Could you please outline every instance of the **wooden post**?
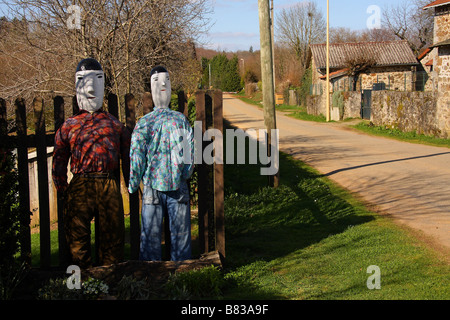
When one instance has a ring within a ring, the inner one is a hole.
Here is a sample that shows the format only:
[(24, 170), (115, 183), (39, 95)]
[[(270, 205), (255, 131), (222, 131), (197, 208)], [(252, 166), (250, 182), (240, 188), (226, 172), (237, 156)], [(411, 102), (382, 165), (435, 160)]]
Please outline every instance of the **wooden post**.
[(17, 133), (18, 137), (17, 154), (18, 169), (19, 191), (20, 214), (21, 236), (20, 235), (21, 243), (21, 257), (27, 264), (31, 265), (31, 242), (30, 223), (31, 219), (29, 187), (28, 160), (27, 135), (26, 106), (24, 98), (18, 98), (15, 102)]
[(143, 105), (143, 115), (145, 115), (153, 111), (153, 103), (152, 96), (150, 92), (145, 92), (143, 95), (142, 101)]
[[(272, 129), (276, 129), (275, 95), (274, 89), (273, 63), (271, 30), (270, 23), (270, 11), (269, 0), (258, 0), (260, 31), (261, 57), (261, 67), (263, 90), (264, 121), (268, 136), (267, 139), (268, 155), (271, 156), (271, 137)], [(279, 172), (274, 176), (269, 178), (269, 184), (278, 187), (279, 183)]]
[[(64, 224), (65, 224), (64, 217), (64, 205), (63, 193), (57, 190), (57, 206), (58, 228), (59, 257), (59, 264), (61, 267), (68, 266), (70, 258), (70, 254), (68, 246), (66, 239)], [(65, 118), (64, 107), (64, 99), (60, 96), (54, 97), (54, 125), (55, 139), (57, 132), (64, 122)]]
[(74, 96), (72, 98), (72, 114), (74, 115), (78, 114), (80, 110), (78, 105), (77, 98), (78, 97)]
[(118, 119), (119, 119), (119, 108), (118, 104), (117, 95), (113, 94), (114, 93), (109, 93), (107, 97), (108, 111), (109, 113)]
[[(327, 12), (326, 43), (326, 121), (329, 122), (331, 118), (330, 101), (330, 60), (329, 39), (329, 0), (327, 0)], [(345, 84), (344, 82), (344, 86), (345, 88)]]
[(2, 98), (0, 98), (0, 136), (2, 140), (6, 139), (8, 134), (7, 125), (7, 116), (6, 101)]
[[(208, 252), (209, 247), (208, 236), (208, 213), (207, 190), (208, 179), (207, 174), (207, 170), (206, 166), (203, 162), (198, 165), (198, 198), (199, 196), (198, 205), (198, 214), (199, 236), (199, 243), (200, 253), (204, 253)], [(206, 130), (205, 96), (205, 91), (197, 91), (195, 95), (196, 95), (196, 120), (202, 122), (201, 135), (201, 139)], [(199, 152), (202, 156), (203, 148), (203, 142), (202, 139), (199, 143), (197, 152)]]
[[(225, 256), (225, 236), (224, 201), (224, 164), (214, 163), (214, 205), (215, 227), (215, 237), (216, 241), (215, 248), (223, 259)], [(213, 120), (214, 128), (223, 133), (223, 96), (222, 91), (215, 91), (213, 94)]]
[[(134, 193), (129, 195), (130, 221), (130, 256), (131, 260), (139, 260), (140, 238), (140, 220), (139, 222), (140, 213), (139, 192)], [(126, 126), (131, 135), (133, 131), (136, 124), (136, 100), (132, 94), (126, 94), (125, 97), (125, 104)]]
[(179, 109), (178, 111), (182, 113), (183, 113), (187, 118), (189, 114), (188, 107), (188, 103), (186, 95), (184, 92), (185, 91), (179, 91), (178, 94), (178, 103)]
[(33, 101), (33, 106), (35, 118), (35, 133), (37, 157), (38, 169), (38, 186), (39, 208), (40, 241), (40, 247), (41, 267), (46, 268), (50, 268), (50, 256), (51, 252), (50, 243), (50, 223), (49, 200), (48, 171), (45, 121), (44, 102), (42, 98), (35, 98)]
[(54, 123), (55, 135), (57, 131), (65, 121), (64, 102), (64, 98), (60, 96), (56, 96), (54, 99)]

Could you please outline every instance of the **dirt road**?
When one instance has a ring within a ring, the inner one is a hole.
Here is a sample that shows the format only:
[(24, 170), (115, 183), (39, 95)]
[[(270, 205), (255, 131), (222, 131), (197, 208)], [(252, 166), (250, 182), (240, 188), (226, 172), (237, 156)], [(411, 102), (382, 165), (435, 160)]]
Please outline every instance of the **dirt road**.
[[(338, 123), (319, 123), (296, 120), (277, 113), (277, 125), (280, 137), (280, 150), (290, 154), (305, 162), (350, 191), (358, 194), (378, 211), (390, 215), (398, 221), (416, 230), (416, 234), (431, 244), (447, 253), (450, 252), (450, 149), (400, 142), (385, 138), (375, 137), (353, 131)], [(258, 108), (224, 93), (224, 117), (234, 125), (245, 130), (264, 128), (263, 112)]]

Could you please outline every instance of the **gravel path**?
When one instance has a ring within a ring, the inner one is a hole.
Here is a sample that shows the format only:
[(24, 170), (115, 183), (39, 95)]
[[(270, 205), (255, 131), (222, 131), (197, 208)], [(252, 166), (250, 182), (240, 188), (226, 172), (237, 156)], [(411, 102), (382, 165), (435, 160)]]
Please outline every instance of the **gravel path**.
[[(280, 150), (290, 154), (315, 168), (320, 172), (352, 192), (358, 194), (378, 212), (390, 215), (397, 221), (412, 228), (415, 234), (446, 255), (450, 252), (450, 149), (402, 142), (380, 137), (376, 137), (357, 132), (340, 123), (319, 123), (297, 120), (277, 112), (277, 127), (280, 131)], [(224, 93), (224, 117), (233, 125), (243, 129), (255, 129), (264, 128), (263, 113), (260, 109)]]

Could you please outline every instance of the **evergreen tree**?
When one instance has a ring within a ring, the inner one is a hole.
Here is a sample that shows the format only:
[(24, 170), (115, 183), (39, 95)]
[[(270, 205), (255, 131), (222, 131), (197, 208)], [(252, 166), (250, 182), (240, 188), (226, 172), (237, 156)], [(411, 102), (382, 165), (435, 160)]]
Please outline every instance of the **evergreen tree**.
[[(238, 59), (236, 56), (229, 60), (224, 52), (215, 56), (209, 60), (204, 58), (202, 59), (203, 75), (202, 85), (204, 88), (208, 88), (211, 82), (212, 87), (227, 92), (231, 91), (232, 92), (241, 90), (241, 81), (239, 73), (238, 63)], [(209, 68), (211, 68), (211, 80), (210, 82), (209, 75)]]

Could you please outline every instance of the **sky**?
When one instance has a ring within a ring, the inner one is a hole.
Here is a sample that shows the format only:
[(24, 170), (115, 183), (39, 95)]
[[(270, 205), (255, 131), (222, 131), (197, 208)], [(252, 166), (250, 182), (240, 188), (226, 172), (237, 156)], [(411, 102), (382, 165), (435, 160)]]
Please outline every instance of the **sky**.
[[(213, 25), (210, 30), (208, 35), (205, 40), (203, 46), (206, 48), (222, 51), (227, 51), (248, 50), (251, 46), (256, 50), (260, 48), (259, 36), (258, 0), (212, 0), (214, 3), (214, 12), (211, 17)], [(388, 5), (395, 5), (400, 3), (405, 0), (329, 0), (330, 8), (330, 27), (344, 27), (354, 30), (358, 30), (367, 29), (367, 21), (373, 23), (373, 16), (376, 12), (371, 10), (367, 12), (371, 6), (377, 6), (382, 10)], [(301, 0), (274, 0), (275, 16), (283, 9), (300, 2), (306, 2)], [(327, 0), (314, 0), (326, 18)]]
[[(208, 35), (202, 37), (200, 45), (206, 48), (222, 51), (227, 51), (248, 50), (251, 46), (255, 50), (259, 50), (260, 46), (259, 39), (259, 31), (258, 0), (210, 0), (213, 8), (213, 12), (210, 17), (212, 26), (209, 31)], [(382, 10), (389, 5), (396, 5), (404, 1), (413, 1), (411, 0), (329, 0), (330, 6), (330, 27), (344, 27), (353, 30), (361, 30), (367, 28), (367, 21), (371, 19), (375, 12), (368, 10), (375, 6)], [(275, 26), (276, 24), (276, 16), (282, 10), (290, 7), (298, 3), (307, 2), (306, 0), (273, 0), (275, 9)], [(316, 3), (323, 14), (326, 19), (327, 0), (311, 0)], [(3, 0), (0, 0), (0, 14), (4, 8)]]

